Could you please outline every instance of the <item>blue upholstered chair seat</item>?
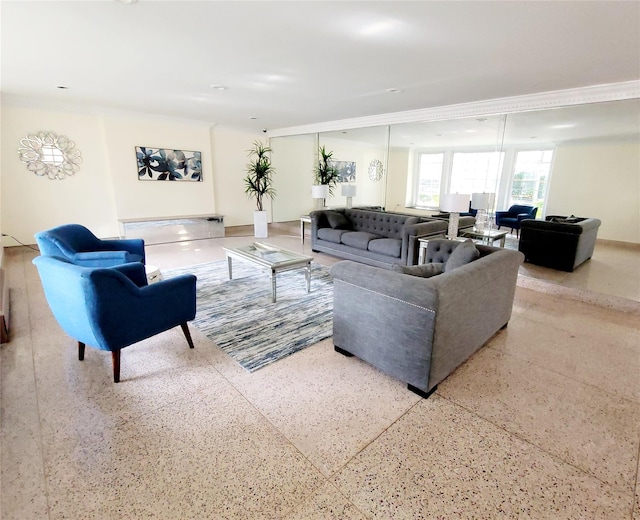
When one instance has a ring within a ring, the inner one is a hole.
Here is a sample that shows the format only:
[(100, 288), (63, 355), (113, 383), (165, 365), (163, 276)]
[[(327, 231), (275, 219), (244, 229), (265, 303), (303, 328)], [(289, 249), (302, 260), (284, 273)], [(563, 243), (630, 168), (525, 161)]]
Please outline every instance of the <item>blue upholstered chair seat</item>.
[(144, 264), (138, 262), (107, 268), (94, 268), (76, 265), (60, 257), (40, 256), (32, 260), (39, 272), (47, 301), (54, 316), (63, 330), (78, 342), (80, 360), (84, 357), (85, 345), (112, 352), (115, 383), (119, 381), (121, 349), (176, 326), (180, 324), (191, 349), (193, 347), (187, 323), (195, 317), (196, 307), (196, 277), (192, 275), (183, 275), (147, 286)]

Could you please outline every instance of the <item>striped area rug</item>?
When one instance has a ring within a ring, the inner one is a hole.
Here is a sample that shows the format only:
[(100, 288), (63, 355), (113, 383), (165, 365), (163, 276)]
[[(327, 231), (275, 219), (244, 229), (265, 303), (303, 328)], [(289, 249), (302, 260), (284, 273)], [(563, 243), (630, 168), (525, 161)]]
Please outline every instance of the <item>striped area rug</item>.
[(165, 279), (184, 273), (191, 273), (197, 275), (197, 313), (193, 324), (244, 368), (251, 372), (316, 343), (332, 335), (333, 285), (328, 268), (312, 263), (311, 282), (311, 292), (307, 294), (304, 269), (283, 272), (277, 274), (277, 302), (272, 304), (269, 275), (251, 264), (237, 260), (233, 261), (233, 280), (229, 280), (226, 260), (179, 269), (167, 270), (162, 273)]

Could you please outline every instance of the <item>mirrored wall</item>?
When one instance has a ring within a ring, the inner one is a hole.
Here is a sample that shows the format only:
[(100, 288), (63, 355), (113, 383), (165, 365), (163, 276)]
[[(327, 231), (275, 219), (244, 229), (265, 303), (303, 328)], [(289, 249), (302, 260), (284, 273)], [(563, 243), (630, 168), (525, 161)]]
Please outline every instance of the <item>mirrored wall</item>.
[[(277, 184), (278, 196), (273, 203), (273, 217), (276, 222), (295, 220), (318, 205), (310, 193), (318, 146), (325, 146), (345, 169), (344, 183), (357, 186), (352, 205), (380, 205), (391, 211), (428, 215), (437, 211), (441, 194), (483, 192), (496, 193), (493, 210), (505, 209), (516, 202), (539, 206), (538, 218), (548, 214), (590, 216), (603, 220), (598, 238), (640, 243), (640, 99), (626, 100), (489, 116), (410, 123), (273, 138), (274, 162), (278, 169)], [(326, 201), (327, 206), (345, 206), (346, 200), (339, 187), (333, 197)]]

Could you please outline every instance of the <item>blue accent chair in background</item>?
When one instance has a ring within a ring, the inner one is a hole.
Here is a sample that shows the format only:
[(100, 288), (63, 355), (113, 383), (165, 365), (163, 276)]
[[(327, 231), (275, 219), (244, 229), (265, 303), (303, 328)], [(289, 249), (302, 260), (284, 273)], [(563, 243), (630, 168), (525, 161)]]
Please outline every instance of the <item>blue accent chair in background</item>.
[(537, 207), (526, 205), (513, 205), (506, 211), (495, 211), (495, 223), (499, 230), (501, 226), (509, 227), (512, 233), (515, 228), (517, 236), (519, 235), (520, 225), (521, 221), (525, 219), (536, 219)]
[(145, 256), (144, 241), (140, 239), (120, 239), (104, 240), (97, 237), (87, 228), (78, 224), (68, 224), (56, 227), (49, 230), (36, 233), (35, 237), (39, 248), (42, 255), (62, 257), (75, 264), (90, 267), (108, 267), (125, 263), (134, 262), (145, 263)]
[(120, 349), (180, 325), (190, 348), (194, 348), (187, 322), (194, 319), (196, 311), (196, 276), (189, 274), (147, 285), (144, 265), (139, 262), (125, 264), (109, 268), (93, 268), (75, 265), (60, 257), (38, 256), (33, 261), (39, 272), (46, 299), (54, 316), (63, 330), (78, 342), (79, 359), (84, 360), (85, 344), (112, 352), (114, 382), (120, 382)]

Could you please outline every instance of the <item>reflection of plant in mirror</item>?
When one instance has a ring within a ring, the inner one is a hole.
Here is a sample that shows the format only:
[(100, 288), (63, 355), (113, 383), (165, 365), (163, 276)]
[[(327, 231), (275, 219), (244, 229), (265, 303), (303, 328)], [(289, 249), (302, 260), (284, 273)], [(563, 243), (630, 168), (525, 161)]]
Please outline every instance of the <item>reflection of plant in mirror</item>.
[(18, 148), (20, 159), (27, 164), (27, 169), (39, 176), (47, 175), (51, 179), (62, 179), (79, 171), (79, 164), (82, 160), (79, 150), (75, 148), (75, 143), (64, 136), (51, 132), (41, 132), (34, 134), (29, 134), (19, 142), (23, 145)]
[(314, 169), (314, 180), (317, 185), (328, 185), (330, 195), (333, 195), (333, 191), (339, 179), (339, 172), (330, 162), (333, 155), (333, 151), (326, 151), (325, 147), (323, 146), (319, 148), (318, 155), (318, 161), (316, 166)]
[(255, 197), (258, 211), (263, 211), (263, 197), (267, 196), (271, 198), (275, 196), (276, 192), (272, 185), (272, 176), (275, 172), (270, 160), (269, 154), (273, 151), (270, 147), (266, 146), (259, 141), (255, 141), (252, 149), (248, 151), (249, 157), (255, 156), (255, 159), (250, 162), (247, 166), (247, 174), (244, 179), (245, 187), (245, 192), (248, 197)]

